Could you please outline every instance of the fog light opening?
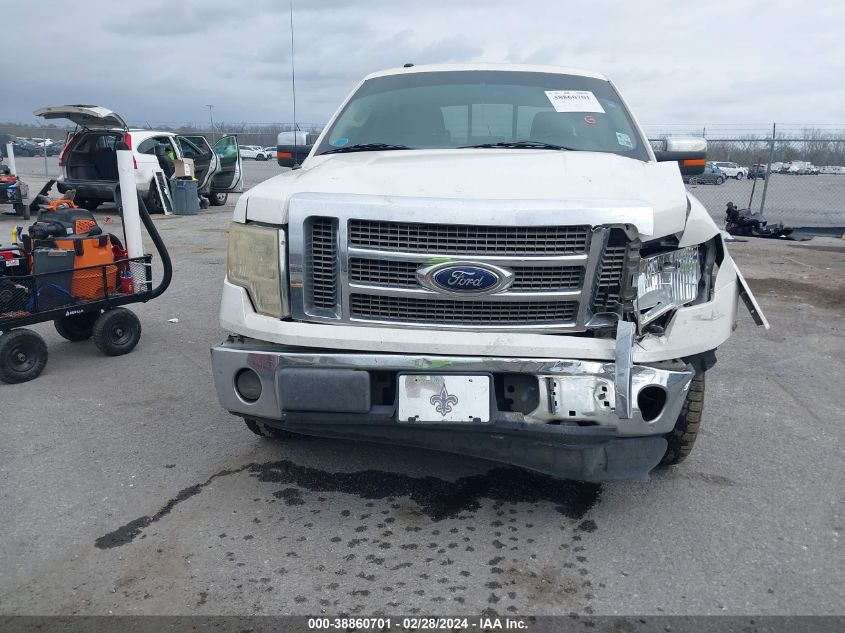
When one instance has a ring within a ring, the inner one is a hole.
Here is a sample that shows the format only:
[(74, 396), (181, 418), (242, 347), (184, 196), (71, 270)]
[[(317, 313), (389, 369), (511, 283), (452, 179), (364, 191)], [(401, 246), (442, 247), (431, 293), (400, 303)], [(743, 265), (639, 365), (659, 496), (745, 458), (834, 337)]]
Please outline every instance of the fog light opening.
[(242, 369), (237, 374), (235, 380), (235, 388), (239, 396), (246, 402), (255, 402), (260, 398), (262, 391), (262, 386), (261, 381), (256, 372), (250, 369)]
[(661, 387), (652, 385), (647, 386), (640, 390), (637, 396), (637, 403), (644, 421), (650, 422), (656, 419), (662, 412), (667, 400), (667, 396), (666, 391)]

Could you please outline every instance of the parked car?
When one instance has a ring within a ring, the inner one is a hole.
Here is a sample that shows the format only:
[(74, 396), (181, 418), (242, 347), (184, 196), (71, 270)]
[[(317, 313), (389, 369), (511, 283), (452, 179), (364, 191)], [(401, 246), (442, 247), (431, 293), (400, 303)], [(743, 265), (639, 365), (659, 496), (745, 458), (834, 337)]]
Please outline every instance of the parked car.
[(767, 165), (763, 164), (755, 164), (750, 166), (747, 176), (750, 179), (764, 179), (768, 176), (767, 169)]
[[(706, 164), (706, 140), (671, 137), (655, 152), (611, 82), (599, 73), (546, 66), (453, 64), (398, 68), (371, 74), (353, 90), (302, 164), (256, 186), (238, 201), (229, 233), (227, 278), (223, 281), (220, 322), (230, 337), (212, 349), (212, 374), (220, 404), (260, 436), (283, 439), (292, 433), (373, 440), (487, 458), (582, 481), (642, 478), (658, 464), (677, 464), (689, 454), (700, 425), (706, 373), (716, 361), (714, 350), (731, 336), (742, 295), (760, 325), (766, 325), (709, 212), (681, 185), (681, 174), (697, 174)], [(278, 149), (283, 167), (293, 167), (297, 156)]]
[(240, 145), (240, 151), (242, 158), (255, 159), (253, 160), (262, 161), (267, 160), (272, 154), (262, 147), (255, 145)]
[(684, 180), (689, 184), (711, 184), (722, 185), (726, 180), (726, 175), (717, 167), (708, 162), (703, 173), (697, 175), (684, 177)]
[(7, 153), (6, 148), (8, 141), (12, 141), (14, 153), (16, 157), (24, 157), (35, 156), (40, 153), (38, 146), (26, 139), (12, 135), (4, 134), (0, 134), (0, 154), (6, 157)]
[(193, 159), (199, 194), (208, 198), (210, 204), (216, 206), (225, 204), (228, 193), (242, 191), (242, 167), (236, 136), (223, 136), (212, 148), (202, 135), (180, 135), (172, 132), (143, 129), (130, 129), (119, 115), (107, 108), (88, 105), (70, 105), (41, 108), (34, 115), (50, 120), (67, 119), (78, 125), (76, 131), (70, 136), (59, 157), (61, 174), (56, 186), (61, 193), (75, 189), (77, 203), (90, 210), (96, 209), (101, 203), (114, 201), (118, 183), (116, 143), (122, 140), (132, 149), (137, 187), (151, 212), (163, 212), (162, 206), (153, 181), (155, 172), (161, 169), (156, 153), (158, 146), (177, 159)]
[(737, 180), (741, 180), (746, 177), (748, 173), (748, 169), (733, 162), (713, 162), (712, 164), (720, 170), (726, 178), (733, 178)]
[(816, 175), (819, 173), (819, 169), (811, 163), (807, 161), (799, 161), (796, 160), (787, 162), (782, 172), (793, 175)]
[(57, 155), (60, 153), (64, 143), (63, 141), (58, 142), (48, 138), (32, 137), (23, 138), (19, 136), (19, 140), (25, 141), (33, 145), (35, 154), (34, 155), (42, 156), (46, 153), (47, 156), (52, 156)]
[(65, 145), (65, 141), (55, 141), (46, 146), (47, 156), (56, 156), (60, 155)]
[(845, 175), (845, 166), (822, 166), (819, 173), (824, 174)]

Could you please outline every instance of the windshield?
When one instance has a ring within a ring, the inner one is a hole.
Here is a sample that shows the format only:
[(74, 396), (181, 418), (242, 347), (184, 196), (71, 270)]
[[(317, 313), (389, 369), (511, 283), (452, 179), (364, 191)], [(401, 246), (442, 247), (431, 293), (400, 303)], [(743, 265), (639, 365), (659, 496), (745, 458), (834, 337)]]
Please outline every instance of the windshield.
[(460, 148), (483, 145), (509, 148), (522, 142), (544, 150), (563, 149), (613, 153), (645, 161), (649, 159), (644, 143), (614, 88), (608, 81), (573, 75), (549, 73), (501, 71), (451, 71), (410, 73), (374, 78), (366, 81), (348, 102), (316, 150), (316, 154), (349, 150)]

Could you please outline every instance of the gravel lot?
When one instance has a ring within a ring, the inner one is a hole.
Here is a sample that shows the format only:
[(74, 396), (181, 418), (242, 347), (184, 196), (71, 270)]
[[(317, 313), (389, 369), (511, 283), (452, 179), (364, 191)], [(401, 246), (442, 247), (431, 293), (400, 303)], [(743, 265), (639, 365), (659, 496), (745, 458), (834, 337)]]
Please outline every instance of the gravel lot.
[[(648, 481), (596, 485), (565, 482), (474, 459), (372, 444), (308, 439), (279, 443), (259, 439), (219, 408), (212, 385), (208, 349), (225, 335), (216, 325), (231, 202), (195, 217), (155, 218), (175, 262), (174, 285), (161, 299), (135, 308), (144, 326), (143, 340), (130, 356), (105, 358), (89, 343), (67, 343), (46, 323), (35, 327), (48, 341), (51, 362), (39, 380), (17, 386), (0, 385), (0, 532), (0, 614), (274, 614), (477, 613), (489, 608), (501, 614), (835, 614), (845, 603), (843, 424), (845, 359), (845, 242), (825, 237), (802, 243), (751, 241), (731, 246), (773, 326), (769, 332), (754, 327), (746, 312), (708, 377), (705, 419), (697, 448), (685, 465), (655, 474)], [(273, 163), (247, 163), (248, 185), (279, 170)], [(6, 241), (14, 221), (0, 217), (0, 241)]]

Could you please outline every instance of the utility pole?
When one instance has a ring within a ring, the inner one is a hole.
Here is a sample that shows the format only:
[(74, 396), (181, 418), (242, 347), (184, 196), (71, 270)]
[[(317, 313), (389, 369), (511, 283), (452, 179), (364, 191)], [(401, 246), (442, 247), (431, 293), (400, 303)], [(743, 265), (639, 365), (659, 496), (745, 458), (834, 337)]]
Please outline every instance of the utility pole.
[(771, 166), (774, 156), (776, 133), (776, 122), (772, 128), (772, 135), (769, 154), (768, 161), (764, 178), (764, 184), (761, 201), (760, 212), (760, 216), (764, 215), (765, 204), (769, 182), (771, 175)]
[(214, 145), (216, 141), (214, 129), (213, 114), (213, 104), (208, 104), (205, 106), (209, 108), (209, 112), (211, 129), (211, 135), (212, 137), (211, 144)]

